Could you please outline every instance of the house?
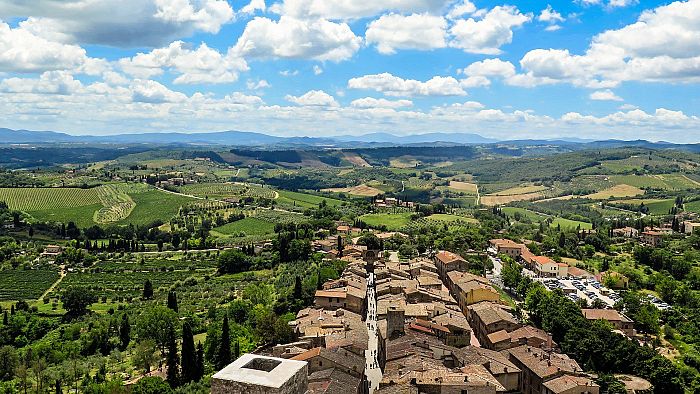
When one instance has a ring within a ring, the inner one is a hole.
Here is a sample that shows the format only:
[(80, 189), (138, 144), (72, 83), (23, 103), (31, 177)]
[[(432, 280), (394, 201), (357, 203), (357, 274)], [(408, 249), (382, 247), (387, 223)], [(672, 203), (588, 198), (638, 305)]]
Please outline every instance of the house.
[(500, 301), (500, 295), (490, 284), (487, 279), (470, 273), (465, 273), (456, 271), (452, 271), (447, 274), (447, 279), (446, 284), (452, 295), (459, 305), (462, 312), (466, 314), (468, 306), (474, 304), (485, 301), (496, 302)]
[(43, 256), (55, 256), (59, 255), (62, 251), (62, 247), (58, 245), (48, 245), (44, 247), (44, 251), (42, 253)]
[(308, 377), (308, 390), (307, 394), (362, 394), (366, 393), (368, 388), (366, 384), (366, 379), (362, 379), (347, 373), (337, 368), (330, 368), (316, 372), (310, 373)]
[(523, 250), (528, 248), (524, 244), (520, 244), (508, 239), (493, 239), (489, 241), (492, 249), (495, 253), (500, 254), (504, 254), (511, 257), (516, 260), (522, 255)]
[(628, 337), (632, 337), (636, 334), (633, 321), (623, 314), (613, 309), (581, 309), (582, 313), (586, 319), (593, 321), (598, 320), (604, 320), (612, 324), (616, 330), (618, 330)]
[(654, 390), (653, 389), (653, 385), (647, 380), (637, 376), (632, 375), (620, 374), (613, 375), (621, 382), (625, 385), (625, 388), (628, 394), (652, 394)]
[(568, 276), (568, 265), (565, 263), (560, 263), (556, 262), (550, 258), (545, 256), (533, 256), (530, 261), (530, 265), (532, 269), (536, 272), (538, 276), (543, 277), (553, 277), (562, 278)]
[(573, 266), (569, 266), (567, 270), (570, 277), (578, 278), (581, 279), (585, 279), (594, 278), (595, 276), (589, 272), (583, 269)]
[[(502, 351), (509, 355), (509, 359), (522, 371), (522, 376), (519, 389), (523, 394), (562, 393), (569, 393), (569, 391), (554, 391), (563, 388), (557, 384), (547, 386), (546, 388), (545, 383), (565, 375), (578, 376), (585, 377), (582, 369), (575, 360), (569, 358), (567, 355), (541, 349), (526, 345), (520, 346)], [(597, 394), (600, 392), (589, 378), (591, 390), (588, 393)], [(583, 393), (586, 391), (574, 391), (571, 393)]]
[(443, 279), (447, 273), (451, 271), (467, 271), (468, 267), (467, 261), (459, 255), (452, 252), (446, 251), (440, 251), (435, 255), (433, 260), (437, 269), (438, 274)]
[(15, 227), (14, 222), (6, 222), (2, 224), (3, 229), (14, 229)]
[(700, 229), (700, 223), (689, 221), (684, 221), (682, 224), (683, 228), (682, 226), (683, 232), (687, 235), (691, 235), (697, 233)]
[(308, 369), (309, 373), (317, 372), (331, 368), (340, 370), (347, 374), (361, 379), (364, 375), (365, 365), (366, 361), (365, 358), (351, 352), (341, 347), (331, 348), (317, 347), (291, 358), (291, 360), (304, 361), (308, 363)]
[(498, 351), (524, 345), (528, 345), (534, 347), (546, 349), (551, 349), (556, 346), (552, 339), (551, 335), (540, 329), (528, 325), (516, 329), (510, 332), (503, 330), (497, 331), (487, 335), (487, 341), (481, 345), (487, 348)]
[(639, 236), (639, 232), (640, 231), (635, 228), (631, 227), (625, 227), (621, 228), (613, 229), (612, 232), (613, 236), (617, 237), (632, 238), (636, 238)]
[(315, 294), (314, 305), (321, 308), (333, 310), (340, 308), (346, 309), (355, 313), (363, 314), (366, 298), (366, 293), (362, 291), (362, 290), (352, 286), (348, 286), (344, 287), (327, 290), (317, 290)]
[(578, 376), (564, 375), (557, 378), (551, 379), (543, 384), (544, 388), (541, 394), (599, 394), (600, 390), (599, 386), (589, 378), (584, 376)]
[(510, 332), (515, 330), (521, 326), (517, 319), (501, 305), (489, 302), (482, 302), (468, 307), (468, 311), (467, 318), (479, 343), (484, 344), (489, 342), (488, 335), (500, 331)]
[(640, 241), (645, 244), (650, 246), (657, 247), (661, 245), (663, 241), (663, 232), (650, 230), (649, 231), (645, 231), (641, 233)]

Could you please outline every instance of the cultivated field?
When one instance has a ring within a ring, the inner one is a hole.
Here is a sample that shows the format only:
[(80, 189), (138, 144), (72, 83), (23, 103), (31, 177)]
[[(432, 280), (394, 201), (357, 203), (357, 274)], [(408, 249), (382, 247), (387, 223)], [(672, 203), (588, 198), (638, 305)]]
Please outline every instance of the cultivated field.
[(116, 222), (124, 219), (128, 217), (136, 206), (136, 204), (130, 196), (126, 193), (125, 188), (115, 185), (104, 185), (97, 188), (98, 196), (103, 206), (100, 210), (95, 211), (93, 221), (99, 224)]
[(250, 184), (234, 183), (199, 183), (197, 184), (191, 184), (180, 187), (178, 190), (185, 194), (201, 197), (217, 198), (240, 197), (259, 197), (271, 199), (275, 198), (277, 195), (273, 189)]
[(243, 219), (214, 228), (212, 231), (226, 236), (246, 236), (250, 235), (255, 236), (274, 234), (275, 225), (274, 223), (254, 217), (248, 217)]
[(556, 218), (551, 222), (551, 227), (560, 227), (563, 229), (575, 229), (579, 227), (582, 229), (592, 229), (592, 224), (584, 222), (566, 219), (564, 218)]
[(279, 196), (276, 201), (281, 204), (285, 203), (305, 208), (317, 207), (323, 200), (330, 206), (337, 206), (343, 203), (341, 200), (302, 193), (283, 190), (279, 190)]
[(0, 201), (5, 201), (8, 205), (10, 209), (30, 212), (51, 209), (59, 209), (86, 206), (101, 203), (96, 188), (87, 189), (71, 188), (0, 188)]
[(598, 200), (605, 200), (611, 198), (617, 198), (632, 197), (644, 194), (644, 191), (637, 187), (625, 184), (619, 184), (607, 189), (591, 194), (584, 196), (586, 198)]
[(491, 195), (481, 196), (480, 201), (481, 204), (488, 206), (502, 205), (517, 201), (528, 201), (537, 200), (543, 198), (544, 194), (540, 192), (532, 192), (534, 193), (529, 193), (509, 195)]
[(60, 277), (58, 271), (46, 269), (30, 270), (15, 269), (11, 270), (4, 270), (0, 271), (0, 301), (15, 300), (26, 300), (37, 299)]
[(454, 190), (456, 191), (469, 193), (474, 194), (478, 193), (477, 192), (477, 185), (473, 183), (464, 182), (458, 181), (450, 181), (449, 186), (449, 188)]
[(512, 187), (507, 189), (492, 193), (487, 194), (490, 196), (509, 196), (527, 194), (531, 194), (543, 191), (549, 189), (545, 186), (531, 185), (526, 186), (522, 186)]
[(527, 209), (516, 207), (504, 207), (500, 210), (507, 215), (512, 218), (519, 217), (523, 217), (527, 218), (533, 222), (540, 222), (546, 218), (544, 216), (536, 212)]
[(337, 193), (345, 193), (353, 195), (371, 197), (385, 193), (381, 190), (367, 185), (362, 184), (357, 186), (342, 188), (335, 188), (323, 189), (322, 191)]
[(384, 225), (388, 230), (395, 231), (400, 229), (410, 223), (410, 219), (411, 213), (403, 213), (393, 214), (383, 213), (381, 214), (368, 214), (360, 216), (359, 219), (366, 223), (367, 225), (377, 227)]

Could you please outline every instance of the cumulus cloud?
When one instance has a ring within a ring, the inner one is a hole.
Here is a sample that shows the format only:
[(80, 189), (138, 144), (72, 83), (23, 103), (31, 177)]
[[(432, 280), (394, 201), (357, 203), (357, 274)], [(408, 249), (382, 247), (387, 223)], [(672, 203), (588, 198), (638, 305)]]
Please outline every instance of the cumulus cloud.
[(448, 12), (447, 17), (449, 19), (456, 19), (463, 16), (475, 13), (477, 10), (476, 6), (472, 2), (468, 0), (464, 0), (457, 4)]
[(274, 12), (298, 18), (321, 18), (335, 20), (342, 20), (355, 19), (374, 16), (390, 11), (401, 13), (421, 13), (425, 12), (436, 13), (445, 8), (453, 0), (393, 0), (371, 1), (333, 0), (285, 0), (281, 3), (275, 4), (271, 8)]
[(513, 64), (507, 61), (504, 61), (498, 58), (493, 58), (491, 59), (486, 59), (482, 61), (475, 62), (460, 71), (466, 75), (473, 76), (479, 76), (492, 77), (496, 76), (506, 78), (513, 76), (516, 72)]
[(366, 97), (359, 99), (353, 100), (350, 105), (357, 108), (386, 108), (395, 109), (405, 107), (411, 107), (413, 104), (413, 102), (409, 100), (388, 100), (382, 98), (378, 99), (370, 97)]
[(132, 89), (132, 100), (136, 102), (153, 104), (174, 103), (184, 101), (187, 97), (183, 93), (172, 91), (165, 86), (155, 81), (149, 80), (134, 80), (131, 87)]
[(617, 96), (614, 92), (609, 89), (598, 91), (592, 92), (589, 96), (590, 100), (603, 101), (624, 101), (621, 97)]
[(249, 4), (248, 4), (242, 8), (241, 7), (240, 13), (247, 14), (252, 14), (259, 10), (260, 11), (265, 12), (266, 8), (265, 0), (251, 0)]
[(368, 44), (376, 44), (379, 52), (385, 54), (393, 54), (398, 49), (419, 49), (424, 50), (438, 48), (442, 48), (446, 46), (445, 38), (447, 23), (445, 19), (439, 16), (431, 15), (427, 14), (412, 14), (407, 16), (396, 14), (387, 14), (370, 23), (365, 35)]
[(189, 36), (198, 31), (217, 33), (222, 25), (233, 20), (235, 14), (226, 0), (109, 0), (92, 1), (72, 0), (61, 1), (47, 0), (36, 0), (29, 2), (0, 2), (0, 17), (8, 18), (32, 16), (21, 23), (22, 27), (41, 37), (54, 41), (83, 44), (98, 44), (122, 47), (156, 47), (180, 38)]
[(383, 93), (388, 96), (459, 96), (468, 94), (460, 85), (459, 81), (452, 77), (448, 77), (436, 76), (425, 82), (409, 79), (403, 79), (388, 73), (366, 75), (361, 77), (353, 78), (348, 81), (348, 88), (357, 89), (373, 90)]
[(140, 78), (148, 78), (162, 74), (164, 68), (180, 75), (173, 82), (177, 84), (213, 83), (222, 83), (235, 82), (238, 78), (239, 72), (248, 70), (247, 62), (231, 53), (224, 55), (202, 43), (198, 48), (194, 50), (189, 48), (188, 44), (181, 41), (175, 41), (167, 47), (155, 49), (148, 53), (140, 53), (133, 57), (121, 59), (118, 64), (127, 73)]
[(700, 1), (678, 1), (642, 13), (636, 22), (619, 29), (606, 31), (594, 37), (588, 49), (581, 55), (571, 54), (567, 49), (535, 49), (525, 54), (520, 63), (528, 79), (535, 84), (558, 82), (568, 82), (578, 86), (586, 86), (596, 88), (608, 88), (613, 87), (624, 81), (642, 81), (695, 82), (700, 81)]
[(522, 14), (515, 6), (497, 6), (485, 13), (481, 19), (472, 18), (459, 20), (450, 28), (449, 32), (453, 37), (450, 43), (450, 46), (464, 50), (465, 52), (483, 54), (497, 54), (501, 53), (501, 46), (511, 43), (513, 38), (513, 29), (520, 27), (532, 19), (532, 14)]
[(46, 94), (69, 95), (75, 92), (82, 87), (81, 82), (74, 79), (72, 75), (64, 71), (49, 71), (41, 74), (39, 79), (29, 78), (19, 78), (15, 77), (6, 79), (0, 82), (0, 91), (7, 93), (25, 93)]
[(547, 31), (556, 31), (562, 28), (560, 24), (566, 20), (560, 13), (555, 10), (548, 4), (546, 8), (541, 11), (537, 18), (538, 21), (548, 24), (548, 26), (544, 29)]
[(232, 50), (236, 53), (245, 56), (260, 58), (281, 58), (326, 60), (338, 62), (350, 58), (360, 47), (362, 40), (354, 34), (346, 23), (335, 23), (327, 20), (319, 19), (307, 21), (283, 15), (277, 22), (265, 17), (257, 17), (248, 22), (243, 33)]
[(254, 81), (249, 79), (246, 83), (247, 88), (250, 90), (259, 90), (267, 88), (270, 88), (271, 86), (267, 81), (263, 79), (263, 80)]
[(314, 75), (318, 75), (322, 74), (324, 70), (320, 66), (316, 65), (313, 66), (313, 71)]
[(338, 107), (338, 104), (334, 97), (321, 90), (312, 90), (300, 96), (295, 96), (289, 95), (285, 96), (286, 100), (295, 104), (302, 106), (334, 107)]
[(21, 27), (12, 29), (8, 24), (0, 22), (0, 72), (39, 72), (51, 70), (74, 70), (86, 64), (88, 58), (84, 49), (75, 45), (69, 45), (51, 41), (36, 35)]

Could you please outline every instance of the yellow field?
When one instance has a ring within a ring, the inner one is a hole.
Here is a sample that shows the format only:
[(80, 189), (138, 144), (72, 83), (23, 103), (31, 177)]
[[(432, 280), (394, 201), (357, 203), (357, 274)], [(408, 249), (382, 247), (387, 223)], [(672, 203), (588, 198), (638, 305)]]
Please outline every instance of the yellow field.
[(420, 164), (420, 161), (417, 160), (410, 157), (407, 157), (403, 156), (405, 157), (400, 157), (393, 159), (390, 160), (390, 165), (391, 167), (400, 168), (413, 168)]
[(458, 181), (450, 181), (449, 186), (449, 188), (457, 191), (466, 192), (474, 194), (478, 193), (477, 192), (477, 185), (473, 183), (464, 182)]
[(480, 203), (487, 206), (501, 205), (516, 201), (528, 201), (540, 199), (544, 197), (544, 194), (540, 192), (535, 192), (531, 193), (527, 193), (510, 195), (491, 195), (481, 196)]
[(644, 192), (642, 189), (632, 186), (624, 184), (619, 184), (607, 189), (591, 194), (584, 196), (586, 198), (601, 200), (603, 200), (615, 197), (632, 197), (644, 194)]
[(529, 194), (543, 191), (548, 189), (544, 186), (529, 185), (527, 186), (520, 186), (514, 187), (497, 192), (487, 194), (490, 196), (508, 196), (525, 194)]
[(337, 188), (323, 189), (322, 191), (332, 192), (337, 193), (345, 193), (358, 196), (367, 196), (372, 197), (383, 193), (383, 191), (363, 184), (357, 186), (342, 188)]

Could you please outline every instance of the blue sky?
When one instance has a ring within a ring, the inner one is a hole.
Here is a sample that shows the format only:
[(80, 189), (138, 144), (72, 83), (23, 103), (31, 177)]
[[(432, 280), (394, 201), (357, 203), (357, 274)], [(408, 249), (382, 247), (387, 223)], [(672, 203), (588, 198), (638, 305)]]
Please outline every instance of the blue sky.
[(202, 132), (235, 129), (283, 135), (330, 135), (390, 132), (398, 135), (433, 132), (472, 132), (495, 138), (620, 138), (699, 142), (698, 85), (700, 78), (700, 1), (570, 0), (548, 1), (389, 0), (378, 2), (343, 0), (105, 0), (97, 2), (80, 0), (11, 0), (0, 3), (0, 108), (2, 127), (64, 131), (75, 134), (105, 134), (156, 131)]

